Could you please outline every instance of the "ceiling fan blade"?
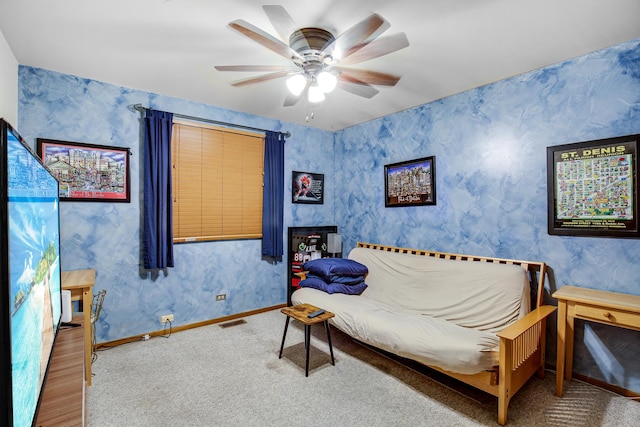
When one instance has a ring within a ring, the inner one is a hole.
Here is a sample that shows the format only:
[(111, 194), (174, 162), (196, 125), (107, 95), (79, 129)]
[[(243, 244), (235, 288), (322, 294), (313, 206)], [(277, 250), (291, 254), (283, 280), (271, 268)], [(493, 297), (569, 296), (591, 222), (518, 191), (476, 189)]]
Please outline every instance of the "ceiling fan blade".
[(282, 6), (278, 5), (264, 5), (263, 9), (267, 15), (273, 26), (283, 40), (288, 43), (291, 34), (298, 29), (295, 22)]
[(374, 96), (380, 92), (377, 89), (370, 85), (359, 80), (345, 77), (346, 78), (339, 78), (338, 82), (338, 86), (342, 89), (346, 91), (362, 97), (370, 99)]
[(340, 62), (343, 65), (351, 65), (359, 63), (392, 53), (409, 46), (409, 42), (405, 33), (398, 33), (389, 36), (378, 38), (372, 41), (364, 43), (362, 46), (357, 49), (347, 52)]
[(300, 94), (299, 95), (295, 95), (288, 91), (287, 92), (283, 106), (285, 107), (294, 106), (301, 99), (304, 92), (304, 91)]
[(240, 80), (232, 83), (231, 85), (235, 87), (240, 87), (252, 84), (259, 83), (287, 76), (290, 72), (287, 70), (282, 70), (276, 72), (246, 79)]
[[(214, 66), (215, 69), (219, 71), (240, 71), (244, 72), (263, 71), (274, 71), (289, 70), (289, 68), (281, 66), (271, 65), (230, 65), (226, 66)], [(291, 68), (290, 71), (296, 71)]]
[(300, 58), (300, 55), (286, 44), (271, 35), (247, 22), (240, 19), (230, 22), (229, 26), (233, 29), (267, 48), (280, 55), (290, 60), (293, 58)]
[(304, 95), (308, 95), (308, 90), (310, 85), (310, 81), (308, 79), (305, 87), (301, 93), (297, 95), (295, 95), (289, 91), (287, 91), (287, 95), (284, 102), (283, 106), (287, 107), (292, 106), (294, 106)]
[(395, 75), (375, 71), (341, 67), (332, 67), (332, 69), (340, 72), (340, 79), (344, 80), (349, 79), (354, 79), (371, 85), (394, 86), (400, 79), (400, 77)]
[(374, 13), (368, 17), (351, 27), (341, 34), (323, 51), (339, 60), (348, 52), (352, 53), (359, 49), (358, 46), (362, 47), (364, 42), (372, 37), (376, 37), (380, 34), (388, 29), (390, 25), (384, 18), (379, 15)]

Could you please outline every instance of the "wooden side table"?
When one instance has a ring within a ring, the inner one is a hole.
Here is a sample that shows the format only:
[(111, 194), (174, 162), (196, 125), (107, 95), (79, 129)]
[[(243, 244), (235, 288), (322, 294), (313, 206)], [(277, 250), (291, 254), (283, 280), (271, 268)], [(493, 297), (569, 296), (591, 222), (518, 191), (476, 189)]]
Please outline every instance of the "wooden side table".
[(306, 359), (305, 376), (308, 377), (309, 365), (310, 335), (311, 325), (323, 322), (325, 326), (331, 358), (332, 365), (335, 366), (335, 363), (330, 334), (330, 328), (328, 322), (329, 319), (335, 316), (333, 313), (326, 311), (324, 313), (313, 318), (307, 318), (308, 315), (320, 309), (319, 308), (309, 304), (300, 304), (281, 309), (281, 312), (287, 316), (279, 355), (281, 359), (289, 323), (290, 319), (293, 318), (299, 321), (305, 325), (305, 343)]
[(564, 286), (551, 296), (558, 299), (558, 311), (556, 379), (556, 396), (563, 396), (563, 380), (572, 381), (572, 368), (574, 340), (574, 322), (576, 318), (640, 331), (640, 296), (636, 296), (620, 293), (583, 288), (572, 286)]
[(85, 331), (84, 335), (85, 349), (85, 376), (88, 387), (92, 383), (91, 361), (92, 354), (91, 331), (91, 306), (93, 298), (93, 289), (96, 273), (94, 269), (88, 269), (84, 270), (61, 271), (61, 282), (62, 290), (71, 290), (71, 301), (81, 301), (84, 320), (84, 327)]

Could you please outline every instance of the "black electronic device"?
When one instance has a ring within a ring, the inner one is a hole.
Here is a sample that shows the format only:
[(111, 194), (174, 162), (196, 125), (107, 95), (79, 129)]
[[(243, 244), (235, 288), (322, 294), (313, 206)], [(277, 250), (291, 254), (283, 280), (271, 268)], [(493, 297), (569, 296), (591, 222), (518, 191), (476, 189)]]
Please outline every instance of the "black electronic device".
[(320, 309), (311, 313), (306, 317), (310, 318), (314, 318), (324, 313), (325, 313), (325, 309)]
[(5, 120), (0, 119), (0, 343), (0, 426), (30, 426), (34, 425), (61, 317), (61, 276), (59, 224), (59, 190), (58, 181), (42, 163), (36, 153)]

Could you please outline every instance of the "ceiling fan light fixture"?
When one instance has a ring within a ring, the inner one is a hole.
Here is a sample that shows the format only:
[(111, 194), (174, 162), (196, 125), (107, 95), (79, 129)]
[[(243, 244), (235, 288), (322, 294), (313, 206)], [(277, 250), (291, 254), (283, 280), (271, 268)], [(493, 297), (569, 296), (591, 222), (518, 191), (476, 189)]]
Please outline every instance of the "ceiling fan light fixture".
[(317, 77), (317, 83), (321, 90), (325, 93), (329, 93), (334, 90), (337, 84), (337, 77), (332, 73), (328, 71), (321, 71)]
[(304, 89), (306, 85), (306, 81), (305, 77), (301, 74), (294, 74), (287, 79), (286, 82), (287, 87), (292, 94), (296, 96), (300, 95)]
[(308, 92), (308, 101), (311, 103), (317, 103), (321, 102), (325, 99), (325, 95), (323, 91), (317, 84), (314, 83), (309, 87)]
[(409, 41), (404, 33), (378, 38), (391, 25), (376, 12), (336, 36), (331, 31), (317, 27), (305, 27), (297, 29), (296, 24), (283, 7), (278, 5), (266, 5), (262, 7), (281, 38), (275, 37), (267, 32), (241, 19), (228, 23), (231, 28), (291, 62), (290, 66), (262, 65), (215, 66), (218, 71), (245, 71), (249, 72), (264, 71), (268, 73), (230, 83), (237, 87), (268, 81), (279, 78), (285, 78), (289, 94), (284, 101), (284, 107), (293, 106), (306, 95), (308, 102), (317, 104), (325, 100), (326, 94), (332, 92), (340, 84), (339, 88), (356, 95), (369, 99), (380, 92), (372, 86), (394, 86), (401, 77), (392, 74), (349, 67), (352, 65), (383, 56), (409, 46)]

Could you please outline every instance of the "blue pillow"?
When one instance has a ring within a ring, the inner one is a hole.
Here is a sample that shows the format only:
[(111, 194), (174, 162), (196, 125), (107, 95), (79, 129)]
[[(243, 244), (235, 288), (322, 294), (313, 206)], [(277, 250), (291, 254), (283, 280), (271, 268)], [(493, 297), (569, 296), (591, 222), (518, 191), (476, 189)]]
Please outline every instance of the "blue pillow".
[(353, 260), (342, 258), (323, 258), (306, 262), (302, 264), (302, 268), (317, 276), (321, 277), (330, 282), (331, 277), (336, 275), (341, 276), (354, 277), (363, 276), (368, 273), (368, 269), (365, 265)]
[(352, 285), (356, 285), (363, 282), (365, 277), (363, 276), (352, 277), (336, 275), (333, 275), (329, 277), (328, 283), (340, 283), (352, 286)]
[(360, 295), (368, 286), (363, 282), (356, 285), (347, 285), (339, 283), (328, 283), (318, 277), (313, 277), (313, 276), (299, 282), (300, 287), (308, 287), (320, 290), (330, 294), (337, 293), (342, 293), (352, 295)]
[(341, 283), (347, 285), (356, 285), (364, 281), (364, 276), (350, 277), (347, 276), (331, 275), (328, 277), (324, 277), (318, 276), (310, 273), (305, 277), (310, 278), (316, 278), (322, 280), (327, 283)]

